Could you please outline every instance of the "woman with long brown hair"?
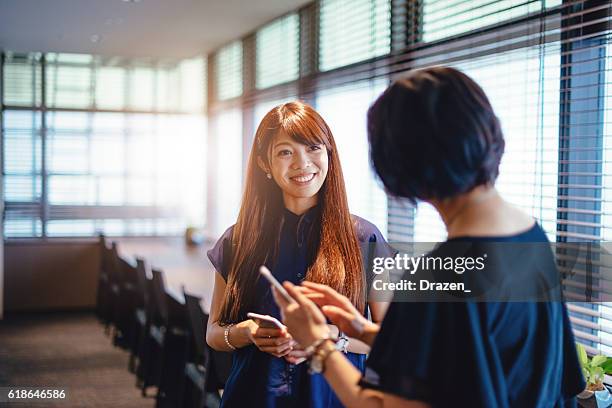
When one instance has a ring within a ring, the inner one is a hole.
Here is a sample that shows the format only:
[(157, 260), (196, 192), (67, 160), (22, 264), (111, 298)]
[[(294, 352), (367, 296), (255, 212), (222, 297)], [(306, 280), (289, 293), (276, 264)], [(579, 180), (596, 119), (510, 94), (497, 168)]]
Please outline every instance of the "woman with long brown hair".
[[(206, 340), (213, 349), (234, 352), (232, 369), (224, 390), (221, 406), (294, 407), (327, 407), (342, 406), (321, 375), (309, 375), (303, 361), (306, 354), (284, 329), (262, 328), (246, 314), (252, 312), (280, 318), (280, 312), (274, 301), (268, 284), (259, 277), (259, 265), (266, 265), (278, 280), (298, 283), (305, 279), (328, 285), (347, 297), (358, 310), (367, 315), (369, 311), (374, 321), (380, 321), (384, 312), (381, 303), (366, 304), (366, 293), (371, 277), (365, 277), (365, 267), (374, 256), (390, 256), (393, 252), (374, 225), (349, 213), (343, 177), (336, 145), (331, 131), (321, 116), (309, 105), (299, 102), (291, 102), (277, 106), (265, 115), (257, 130), (250, 155), (241, 207), (236, 224), (227, 230), (207, 255), (217, 270)], [(338, 346), (358, 369), (362, 370), (368, 347), (361, 342), (341, 336)]]

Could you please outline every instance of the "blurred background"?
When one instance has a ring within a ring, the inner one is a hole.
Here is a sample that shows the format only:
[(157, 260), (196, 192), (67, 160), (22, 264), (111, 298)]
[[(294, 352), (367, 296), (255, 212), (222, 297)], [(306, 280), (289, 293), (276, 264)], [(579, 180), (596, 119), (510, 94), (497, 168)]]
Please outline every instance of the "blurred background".
[[(352, 212), (373, 222), (390, 241), (443, 241), (445, 229), (434, 210), (426, 205), (414, 206), (386, 195), (369, 166), (365, 121), (366, 109), (391, 81), (412, 69), (441, 64), (462, 69), (484, 88), (500, 118), (507, 143), (497, 186), (506, 198), (537, 218), (553, 243), (612, 239), (612, 5), (606, 0), (267, 0), (254, 1), (140, 0), (90, 0), (18, 1), (0, 0), (0, 84), (4, 267), (0, 275), (0, 314), (25, 311), (86, 309), (95, 307), (100, 256), (97, 233), (119, 243), (127, 256), (157, 256), (161, 249), (183, 245), (186, 228), (195, 228), (205, 243), (191, 254), (203, 265), (201, 275), (168, 284), (194, 286), (207, 303), (213, 273), (204, 256), (205, 250), (237, 217), (246, 160), (258, 122), (273, 105), (300, 98), (316, 107), (329, 124), (337, 140)], [(612, 309), (607, 303), (573, 304), (571, 311), (578, 337), (591, 351), (612, 352)], [(594, 301), (612, 290), (603, 265), (592, 292)], [(168, 270), (184, 261), (166, 261), (158, 263)]]

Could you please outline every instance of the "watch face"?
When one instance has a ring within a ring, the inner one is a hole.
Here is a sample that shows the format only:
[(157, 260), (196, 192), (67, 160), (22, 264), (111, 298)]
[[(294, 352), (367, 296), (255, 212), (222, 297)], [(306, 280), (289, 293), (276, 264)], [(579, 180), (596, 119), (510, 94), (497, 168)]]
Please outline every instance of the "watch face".
[(336, 349), (344, 353), (348, 352), (347, 351), (348, 343), (349, 343), (348, 338), (342, 337), (336, 342), (335, 348), (336, 346)]

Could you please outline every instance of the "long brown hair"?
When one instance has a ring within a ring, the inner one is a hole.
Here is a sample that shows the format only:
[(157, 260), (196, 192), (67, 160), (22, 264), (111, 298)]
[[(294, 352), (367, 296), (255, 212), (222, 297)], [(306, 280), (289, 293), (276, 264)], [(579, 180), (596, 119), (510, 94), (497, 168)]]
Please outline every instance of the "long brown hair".
[(270, 147), (275, 137), (282, 132), (297, 142), (308, 145), (325, 144), (328, 154), (328, 174), (318, 194), (319, 209), (316, 213), (317, 237), (308, 243), (314, 246), (312, 259), (304, 279), (328, 285), (348, 297), (359, 310), (363, 311), (365, 307), (365, 287), (362, 269), (361, 253), (349, 211), (344, 182), (336, 146), (331, 130), (321, 116), (310, 106), (301, 102), (290, 102), (275, 107), (264, 116), (256, 132), (248, 162), (245, 187), (237, 221), (233, 229), (231, 263), (228, 275), (226, 290), (219, 317), (219, 324), (226, 324), (244, 319), (247, 312), (252, 311), (256, 301), (256, 291), (260, 265), (273, 266), (276, 259), (284, 206), (281, 188), (272, 180), (268, 179), (257, 163), (258, 157), (270, 167)]

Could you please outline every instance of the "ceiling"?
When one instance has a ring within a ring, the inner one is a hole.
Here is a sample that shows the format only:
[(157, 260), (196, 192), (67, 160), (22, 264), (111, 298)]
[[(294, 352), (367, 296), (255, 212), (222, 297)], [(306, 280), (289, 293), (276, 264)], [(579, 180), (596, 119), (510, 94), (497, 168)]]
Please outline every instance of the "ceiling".
[(82, 53), (112, 56), (143, 57), (190, 57), (207, 53), (230, 41), (238, 38), (281, 15), (307, 4), (312, 0), (0, 0), (0, 50)]

